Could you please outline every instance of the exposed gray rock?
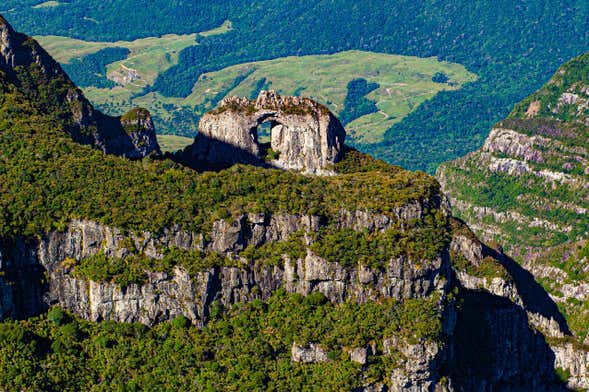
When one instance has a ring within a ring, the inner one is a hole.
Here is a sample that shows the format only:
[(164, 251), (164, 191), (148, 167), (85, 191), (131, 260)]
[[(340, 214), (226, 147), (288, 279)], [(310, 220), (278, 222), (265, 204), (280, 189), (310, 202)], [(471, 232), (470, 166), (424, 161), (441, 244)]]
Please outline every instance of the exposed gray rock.
[(316, 344), (311, 344), (307, 346), (300, 346), (295, 343), (293, 343), (291, 350), (291, 359), (293, 362), (306, 363), (314, 363), (327, 362), (329, 359), (326, 352), (320, 345)]
[(127, 156), (130, 158), (140, 158), (153, 153), (161, 154), (160, 148), (157, 142), (157, 138), (154, 123), (148, 110), (141, 108), (135, 108), (128, 113), (120, 117), (120, 122), (123, 128), (130, 137), (135, 150), (127, 152)]
[[(440, 347), (437, 343), (428, 341), (414, 344), (394, 338), (395, 339), (386, 339), (383, 343), (384, 351), (385, 355), (391, 355), (396, 351), (400, 352), (405, 359), (401, 367), (396, 368), (390, 378), (391, 391), (400, 391), (421, 392), (435, 390), (439, 379), (438, 372), (441, 358)], [(438, 386), (443, 389), (443, 384)]]
[(228, 164), (239, 163), (262, 164), (262, 147), (258, 140), (257, 126), (268, 121), (271, 125), (271, 149), (278, 157), (269, 160), (269, 165), (283, 169), (299, 171), (311, 174), (330, 174), (332, 165), (342, 158), (344, 150), (345, 130), (337, 118), (325, 107), (307, 98), (291, 97), (283, 97), (273, 92), (262, 91), (255, 101), (234, 97), (224, 99), (218, 108), (202, 117), (199, 126), (199, 134), (190, 150), (191, 159), (211, 164)]
[(441, 259), (437, 260), (424, 273), (418, 263), (400, 260), (393, 262), (384, 272), (367, 270), (372, 277), (368, 284), (359, 282), (356, 269), (346, 269), (337, 264), (326, 262), (309, 252), (306, 258), (297, 260), (296, 266), (292, 266), (287, 258), (284, 265), (272, 267), (267, 266), (239, 268), (226, 267), (210, 269), (191, 276), (178, 267), (173, 274), (159, 273), (148, 273), (148, 283), (140, 285), (132, 284), (123, 289), (114, 283), (85, 281), (72, 277), (69, 272), (58, 264), (51, 267), (49, 293), (53, 301), (80, 316), (93, 321), (110, 320), (129, 322), (141, 322), (148, 325), (170, 319), (182, 314), (189, 318), (196, 325), (202, 326), (206, 322), (211, 304), (216, 301), (226, 306), (239, 302), (249, 302), (255, 299), (268, 299), (274, 291), (281, 287), (292, 293), (308, 294), (318, 290), (333, 302), (353, 301), (362, 302), (373, 301), (383, 298), (423, 298), (436, 291), (443, 291), (447, 282), (439, 277), (445, 267)]
[(510, 129), (498, 128), (494, 128), (491, 132), (484, 145), (481, 151), (492, 153), (500, 153), (504, 154), (527, 161), (539, 162), (543, 162), (544, 158), (541, 152), (536, 146), (541, 145), (545, 140), (540, 136), (535, 136), (531, 137), (517, 132)]
[(571, 343), (564, 344), (560, 344), (552, 345), (552, 349), (555, 354), (555, 367), (570, 372), (570, 377), (568, 381), (568, 387), (575, 389), (589, 389), (589, 352), (582, 348), (577, 348)]
[(474, 235), (473, 233), (468, 230), (466, 234), (457, 233), (453, 235), (452, 241), (450, 246), (451, 250), (458, 254), (462, 255), (467, 261), (471, 264), (475, 266), (480, 266), (483, 260), (483, 246)]
[(354, 392), (387, 392), (388, 388), (384, 384), (376, 383), (377, 384), (373, 384), (367, 385), (356, 391)]
[(33, 39), (22, 34), (15, 32), (5, 19), (0, 14), (0, 69), (11, 74), (16, 66), (27, 66), (33, 63), (39, 66), (42, 72), (49, 77), (53, 76), (57, 76), (62, 73), (61, 68)]
[(352, 349), (349, 353), (350, 357), (350, 361), (358, 363), (362, 365), (366, 365), (368, 362), (368, 356), (370, 351), (368, 348), (362, 347), (358, 347), (360, 348), (356, 348)]
[[(363, 266), (347, 268), (337, 263), (328, 262), (308, 250), (305, 256), (296, 260), (284, 255), (282, 263), (274, 266), (260, 265), (244, 265), (239, 268), (233, 267), (211, 268), (191, 277), (179, 267), (172, 273), (148, 273), (147, 282), (141, 285), (132, 284), (123, 289), (113, 282), (90, 282), (73, 277), (71, 273), (71, 264), (102, 252), (108, 257), (123, 258), (132, 253), (142, 253), (154, 259), (163, 258), (162, 249), (171, 248), (217, 252), (231, 258), (250, 245), (260, 246), (264, 243), (287, 240), (293, 233), (318, 231), (322, 225), (321, 220), (316, 216), (247, 214), (230, 221), (221, 220), (214, 222), (211, 232), (206, 234), (186, 232), (175, 226), (160, 233), (127, 233), (89, 221), (73, 221), (64, 232), (52, 232), (38, 240), (13, 242), (0, 250), (6, 250), (3, 265), (5, 270), (34, 276), (25, 270), (37, 268), (48, 275), (48, 285), (44, 298), (45, 303), (58, 304), (89, 320), (109, 320), (144, 323), (149, 325), (184, 314), (196, 325), (203, 325), (208, 317), (209, 308), (214, 300), (228, 307), (235, 302), (269, 298), (275, 290), (282, 287), (289, 292), (306, 295), (317, 290), (334, 302), (353, 301), (362, 303), (387, 298), (424, 298), (435, 292), (445, 293), (449, 266), (447, 255), (441, 254), (432, 260), (413, 260), (402, 257), (392, 260), (382, 269), (373, 269)], [(385, 230), (391, 226), (396, 216), (421, 218), (424, 208), (431, 208), (442, 201), (435, 199), (391, 212), (392, 218), (361, 212), (352, 213), (342, 212), (337, 225), (342, 228)], [(23, 308), (14, 303), (11, 314), (26, 315), (34, 314), (42, 306), (40, 287), (36, 292), (23, 287), (22, 291), (33, 305)]]

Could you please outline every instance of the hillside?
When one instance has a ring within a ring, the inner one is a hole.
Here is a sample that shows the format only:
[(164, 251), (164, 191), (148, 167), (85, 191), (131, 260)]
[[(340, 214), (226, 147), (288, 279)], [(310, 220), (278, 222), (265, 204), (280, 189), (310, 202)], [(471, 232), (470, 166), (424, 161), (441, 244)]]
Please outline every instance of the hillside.
[[(313, 383), (324, 389), (352, 389), (367, 385), (438, 384), (440, 377), (435, 353), (443, 347), (441, 319), (447, 293), (447, 279), (442, 278), (450, 233), (437, 182), (432, 177), (392, 167), (351, 150), (334, 168), (340, 175), (328, 177), (304, 176), (296, 172), (237, 165), (225, 170), (200, 173), (165, 159), (134, 160), (106, 154), (96, 145), (82, 145), (61, 128), (74, 116), (48, 105), (60, 96), (61, 83), (70, 84), (49, 57), (42, 63), (55, 65), (56, 74), (27, 84), (10, 62), (2, 63), (0, 107), (0, 319), (23, 319), (0, 323), (0, 386), (2, 390), (108, 388), (169, 389), (181, 384), (218, 389), (241, 387), (264, 389), (274, 386), (296, 390)], [(21, 54), (42, 49), (28, 38), (9, 47)], [(411, 368), (398, 359), (403, 352), (416, 357)], [(431, 353), (412, 354), (411, 348), (431, 346)], [(47, 102), (30, 93), (32, 86), (40, 89)], [(118, 325), (113, 322), (140, 322), (154, 329), (137, 324)], [(6, 36), (16, 35), (3, 20)], [(406, 342), (392, 346), (389, 339)], [(5, 78), (14, 72), (19, 79)]]
[[(563, 391), (568, 374), (574, 374), (574, 386), (588, 386), (587, 360), (572, 340), (561, 313), (546, 292), (506, 255), (480, 242), (465, 224), (453, 217), (436, 179), (422, 172), (410, 172), (346, 147), (343, 125), (328, 108), (309, 98), (263, 92), (255, 99), (231, 98), (203, 116), (202, 129), (192, 145), (180, 153), (129, 158), (126, 154), (106, 149), (97, 140), (122, 126), (128, 136), (151, 125), (148, 111), (138, 108), (86, 132), (77, 107), (93, 109), (57, 64), (33, 39), (17, 33), (1, 18), (0, 97), (0, 389), (11, 391), (32, 390), (126, 389), (165, 390), (300, 390), (417, 391), (505, 390)], [(271, 143), (259, 141), (256, 130), (265, 122), (270, 123)], [(95, 137), (89, 143), (75, 132)]]
[[(41, 117), (39, 121), (49, 124), (79, 143), (93, 146), (107, 153), (138, 159), (153, 153), (158, 153), (159, 149), (150, 115), (145, 109), (135, 108), (117, 117), (110, 117), (96, 110), (58, 64), (36, 41), (25, 35), (15, 31), (0, 14), (0, 92), (0, 103), (3, 114), (3, 127), (9, 127), (20, 122), (34, 122), (36, 117)], [(20, 116), (14, 116), (15, 111), (20, 112)]]
[[(464, 84), (475, 80), (476, 76), (468, 72), (460, 65), (440, 62), (435, 59), (423, 59), (412, 57), (354, 51), (322, 56), (290, 57), (267, 61), (242, 64), (211, 73), (203, 74), (194, 86), (190, 95), (183, 99), (166, 97), (156, 93), (134, 98), (131, 102), (148, 107), (162, 119), (161, 126), (164, 131), (173, 133), (194, 131), (194, 128), (175, 128), (169, 119), (175, 112), (192, 111), (194, 115), (200, 116), (217, 105), (221, 98), (228, 96), (241, 96), (254, 97), (263, 89), (273, 89), (284, 95), (308, 96), (324, 104), (346, 121), (346, 125), (351, 145), (376, 143), (381, 141), (387, 129), (401, 121), (424, 102), (440, 92), (458, 89)], [(88, 93), (94, 101), (111, 108), (109, 103), (103, 104), (102, 91)], [(446, 75), (442, 83), (432, 80), (436, 74)], [(117, 106), (118, 111), (127, 106)]]
[[(144, 94), (143, 89), (154, 82), (159, 75), (178, 63), (178, 53), (183, 49), (196, 43), (196, 34), (182, 36), (172, 35), (129, 42), (90, 42), (55, 36), (36, 37), (49, 52), (64, 65), (65, 69), (84, 90), (91, 101), (100, 109), (111, 114), (123, 113), (136, 105), (146, 107), (154, 116), (154, 121), (160, 133), (191, 136), (195, 134), (200, 116), (217, 105), (221, 99), (230, 96), (256, 96), (261, 89), (272, 89), (286, 95), (305, 95), (320, 101), (342, 117), (348, 119), (346, 123), (352, 145), (380, 143), (386, 131), (439, 92), (460, 89), (464, 83), (475, 81), (477, 77), (458, 65), (430, 59), (355, 51), (345, 52), (332, 55), (291, 57), (236, 65), (216, 72), (203, 74), (192, 88), (192, 92), (187, 98), (167, 97), (156, 92)], [(107, 48), (128, 49), (129, 53), (121, 53), (122, 59), (108, 57)], [(229, 26), (198, 34), (199, 37), (227, 33)], [(100, 77), (96, 78), (95, 62), (101, 64)], [(443, 79), (436, 82), (435, 75)], [(365, 88), (358, 84), (365, 83)]]
[(587, 270), (589, 263), (589, 113), (589, 54), (585, 54), (562, 66), (545, 86), (518, 104), (510, 115), (495, 126), (482, 149), (456, 161), (442, 165), (437, 174), (446, 193), (450, 196), (454, 212), (470, 224), (478, 235), (485, 239), (504, 246), (506, 253), (514, 256), (525, 268), (529, 270), (557, 302), (579, 342), (588, 343), (589, 325), (588, 300), (586, 290)]
[(525, 0), (430, 2), (370, 0), (359, 6), (357, 2), (346, 0), (310, 4), (293, 1), (270, 0), (237, 2), (226, 0), (201, 3), (159, 1), (143, 2), (117, 0), (109, 2), (72, 0), (53, 7), (32, 8), (40, 3), (34, 0), (6, 0), (2, 7), (18, 27), (37, 35), (56, 35), (91, 41), (126, 41), (169, 34), (185, 35), (217, 28), (226, 20), (232, 21), (232, 30), (226, 34), (208, 37), (180, 52), (178, 64), (160, 75), (150, 90), (171, 97), (187, 97), (202, 74), (245, 63), (293, 56), (329, 54), (355, 50), (438, 59), (461, 64), (480, 78), (462, 89), (439, 94), (387, 131), (382, 143), (360, 145), (361, 150), (407, 168), (434, 171), (441, 162), (462, 156), (482, 146), (492, 125), (508, 114), (514, 104), (542, 85), (563, 62), (586, 51), (589, 31), (586, 23), (589, 7), (583, 2), (555, 1), (549, 2)]

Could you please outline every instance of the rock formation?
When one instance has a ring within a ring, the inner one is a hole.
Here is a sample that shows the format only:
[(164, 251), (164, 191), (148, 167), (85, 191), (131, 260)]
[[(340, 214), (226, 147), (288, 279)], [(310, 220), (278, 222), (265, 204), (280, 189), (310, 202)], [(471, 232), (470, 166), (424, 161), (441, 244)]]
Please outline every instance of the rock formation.
[(307, 347), (298, 345), (294, 342), (291, 349), (291, 358), (293, 362), (307, 363), (311, 363), (328, 362), (328, 353), (323, 349), (319, 345), (311, 344)]
[[(342, 159), (344, 150), (345, 130), (337, 118), (325, 107), (307, 98), (291, 97), (283, 97), (273, 92), (262, 91), (256, 101), (234, 97), (223, 100), (218, 108), (204, 115), (199, 123), (199, 133), (190, 149), (190, 160), (216, 165), (227, 165), (236, 163), (265, 164), (287, 170), (293, 170), (311, 174), (329, 174), (332, 165)], [(258, 141), (257, 127), (266, 122), (271, 124), (271, 137), (270, 150)]]
[[(113, 118), (105, 115), (94, 109), (90, 103), (64, 72), (59, 64), (32, 38), (14, 31), (4, 18), (0, 15), (0, 82), (6, 83), (19, 93), (41, 112), (54, 114), (59, 120), (53, 126), (59, 126), (77, 142), (92, 145), (106, 153), (124, 156), (134, 159), (145, 157), (153, 152), (160, 153), (152, 123), (148, 111), (135, 109), (120, 118)], [(135, 118), (137, 113), (141, 113), (141, 124), (137, 124), (132, 132), (125, 132), (129, 125), (126, 119)]]
[[(586, 388), (589, 384), (589, 373), (586, 369), (589, 347), (589, 327), (586, 310), (589, 300), (586, 284), (589, 268), (589, 151), (587, 147), (589, 116), (589, 86), (586, 81), (589, 70), (589, 54), (585, 54), (564, 65), (546, 85), (516, 106), (511, 114), (493, 128), (481, 149), (455, 161), (442, 165), (436, 174), (452, 205), (454, 213), (466, 221), (479, 238), (502, 245), (511, 257), (502, 256), (510, 274), (520, 282), (528, 282), (519, 287), (496, 277), (482, 280), (462, 272), (458, 275), (465, 287), (484, 290), (521, 306), (526, 312), (530, 323), (550, 344), (554, 359), (552, 364), (564, 374), (570, 374), (569, 388)], [(505, 336), (506, 341), (516, 341), (519, 336)], [(559, 308), (566, 308), (566, 315), (560, 315)]]
[[(213, 304), (228, 307), (238, 302), (268, 299), (273, 292), (279, 289), (304, 295), (320, 291), (332, 302), (371, 302), (389, 298), (401, 299), (441, 297), (444, 341), (408, 341), (395, 337), (382, 341), (382, 348), (341, 348), (349, 352), (349, 360), (362, 364), (373, 355), (395, 356), (398, 350), (406, 359), (388, 376), (388, 384), (405, 391), (441, 390), (494, 390), (509, 385), (537, 390), (552, 390), (553, 367), (556, 362), (573, 368), (575, 376), (585, 374), (572, 348), (554, 353), (530, 324), (543, 324), (537, 320), (549, 320), (544, 314), (534, 315), (525, 309), (534, 309), (513, 276), (494, 255), (465, 228), (455, 229), (452, 243), (434, 260), (393, 259), (384, 268), (348, 267), (322, 259), (308, 250), (306, 255), (297, 260), (284, 255), (282, 263), (270, 265), (259, 264), (206, 268), (192, 276), (180, 266), (169, 272), (148, 272), (145, 283), (121, 287), (114, 282), (94, 282), (72, 273), (72, 266), (80, 260), (102, 252), (110, 257), (124, 257), (133, 250), (155, 259), (159, 259), (161, 249), (207, 250), (235, 256), (252, 244), (258, 246), (287, 239), (299, 231), (317, 232), (324, 224), (318, 216), (247, 214), (228, 222), (219, 219), (206, 235), (172, 228), (160, 233), (129, 233), (88, 221), (73, 221), (64, 232), (53, 232), (39, 239), (14, 239), (1, 242), (0, 311), (1, 317), (21, 317), (41, 313), (49, 304), (57, 304), (79, 316), (94, 321), (140, 322), (149, 325), (184, 315), (198, 326), (206, 325)], [(358, 230), (383, 231), (395, 224), (389, 217), (361, 212), (342, 211), (336, 219), (336, 226)], [(292, 341), (292, 361), (310, 364), (329, 360), (320, 343), (302, 346)], [(401, 207), (391, 214), (405, 220), (419, 220), (427, 207), (441, 208), (439, 202)], [(504, 271), (501, 277), (481, 278), (477, 269), (489, 262), (488, 258)], [(458, 311), (444, 299), (455, 284), (461, 286)], [(458, 389), (440, 381), (443, 373)], [(455, 271), (451, 273), (451, 263), (456, 263)], [(448, 375), (444, 369), (457, 369)]]
[[(58, 304), (80, 316), (93, 321), (110, 320), (125, 322), (138, 322), (151, 325), (183, 314), (196, 325), (205, 325), (213, 300), (227, 306), (237, 302), (268, 298), (278, 288), (305, 295), (318, 290), (333, 302), (354, 301), (363, 303), (384, 298), (424, 298), (435, 292), (444, 293), (449, 265), (443, 254), (431, 260), (412, 260), (402, 257), (392, 260), (382, 269), (362, 267), (350, 268), (324, 260), (309, 250), (300, 260), (284, 256), (281, 264), (272, 266), (262, 265), (245, 265), (241, 267), (218, 267), (204, 269), (195, 276), (191, 276), (181, 268), (176, 268), (173, 273), (148, 273), (147, 282), (142, 285), (133, 284), (123, 288), (113, 282), (91, 282), (72, 275), (66, 260), (79, 261), (102, 252), (109, 257), (124, 258), (134, 249), (153, 259), (162, 258), (159, 250), (172, 248), (190, 251), (208, 251), (233, 257), (251, 245), (257, 246), (285, 240), (302, 230), (310, 233), (319, 231), (323, 225), (321, 219), (315, 216), (248, 214), (230, 222), (219, 220), (214, 223), (209, 233), (184, 232), (175, 227), (158, 234), (146, 232), (126, 235), (120, 230), (88, 221), (73, 221), (65, 232), (52, 232), (40, 240), (16, 239), (0, 243), (2, 269), (13, 284), (11, 292), (2, 298), (6, 301), (1, 315), (21, 318), (36, 314), (49, 304)], [(343, 211), (337, 219), (338, 227), (358, 230), (382, 231), (393, 227), (396, 220), (385, 216)], [(419, 220), (427, 208), (437, 208), (435, 202), (401, 207), (391, 213), (408, 220)], [(46, 287), (40, 287), (36, 279), (45, 272), (49, 278)], [(19, 299), (10, 303), (10, 297)]]
[(119, 118), (120, 123), (125, 131), (130, 137), (139, 157), (148, 155), (153, 152), (159, 153), (160, 149), (158, 143), (154, 124), (149, 111), (143, 108), (135, 108), (130, 111)]

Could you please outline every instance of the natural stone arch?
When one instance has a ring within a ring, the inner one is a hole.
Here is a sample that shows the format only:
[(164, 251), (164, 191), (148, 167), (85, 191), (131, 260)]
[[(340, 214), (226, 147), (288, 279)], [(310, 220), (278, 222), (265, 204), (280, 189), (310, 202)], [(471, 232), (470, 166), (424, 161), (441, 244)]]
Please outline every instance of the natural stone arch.
[(270, 149), (277, 154), (266, 163), (272, 166), (289, 170), (295, 170), (315, 174), (329, 174), (332, 165), (343, 158), (345, 130), (337, 118), (325, 107), (308, 98), (292, 97), (283, 97), (273, 92), (262, 92), (256, 100), (234, 97), (223, 100), (219, 107), (203, 116), (199, 125), (199, 133), (192, 148), (193, 158), (215, 165), (238, 163), (261, 164), (266, 156), (264, 146), (259, 142), (258, 129), (262, 123), (270, 123), (271, 131)]

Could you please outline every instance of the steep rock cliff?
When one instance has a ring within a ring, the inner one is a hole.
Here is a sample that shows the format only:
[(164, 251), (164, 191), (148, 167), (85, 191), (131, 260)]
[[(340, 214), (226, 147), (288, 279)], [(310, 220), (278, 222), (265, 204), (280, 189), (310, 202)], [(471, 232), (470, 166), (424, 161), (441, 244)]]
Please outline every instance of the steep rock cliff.
[[(530, 311), (530, 307), (539, 307), (530, 294), (520, 302), (512, 294), (495, 292), (524, 307), (531, 322), (550, 342), (556, 359), (555, 366), (571, 376), (569, 385), (574, 388), (587, 386), (586, 372), (580, 370), (579, 361), (584, 362), (589, 325), (586, 308), (588, 299), (586, 293), (589, 227), (589, 142), (587, 106), (589, 99), (589, 55), (585, 54), (564, 65), (545, 86), (516, 106), (508, 118), (495, 126), (481, 150), (440, 167), (437, 176), (453, 207), (453, 213), (465, 220), (482, 239), (501, 245), (517, 262), (504, 255), (503, 259), (508, 262), (510, 272), (529, 282), (536, 282), (537, 291), (551, 310), (549, 318)], [(572, 335), (577, 342), (573, 347), (562, 342)], [(461, 279), (468, 285), (472, 280)]]
[[(171, 248), (192, 251), (208, 251), (239, 259), (239, 253), (251, 245), (258, 247), (268, 243), (284, 241), (298, 232), (317, 232), (324, 224), (319, 217), (308, 216), (248, 214), (229, 222), (221, 220), (214, 223), (211, 232), (205, 234), (184, 232), (178, 229), (167, 230), (158, 235), (146, 232), (126, 235), (120, 230), (85, 221), (72, 222), (66, 231), (51, 233), (39, 240), (9, 240), (2, 248), (3, 260), (2, 265), (7, 277), (38, 276), (40, 269), (48, 273), (48, 291), (41, 296), (39, 290), (31, 290), (32, 283), (15, 277), (17, 297), (27, 300), (22, 308), (16, 302), (8, 314), (24, 317), (34, 314), (48, 303), (58, 304), (85, 318), (92, 320), (138, 321), (150, 325), (183, 314), (199, 326), (206, 322), (211, 302), (216, 301), (227, 306), (237, 302), (268, 298), (273, 291), (281, 287), (292, 293), (308, 294), (319, 290), (334, 303), (350, 300), (361, 302), (374, 301), (380, 298), (419, 298), (428, 296), (435, 292), (444, 293), (448, 274), (447, 255), (440, 254), (431, 260), (411, 260), (404, 257), (389, 260), (383, 269), (359, 266), (351, 268), (328, 262), (307, 249), (306, 254), (296, 260), (283, 254), (281, 264), (265, 265), (261, 259), (254, 264), (239, 267), (223, 266), (203, 269), (192, 277), (179, 265), (172, 271), (148, 272), (146, 283), (121, 287), (113, 282), (92, 282), (71, 274), (72, 260), (80, 261), (102, 252), (108, 257), (123, 258), (134, 251), (156, 260), (162, 257), (161, 250)], [(339, 229), (346, 229), (386, 231), (394, 223), (390, 218), (358, 212), (353, 214), (344, 211), (336, 224)], [(415, 206), (410, 213), (405, 207), (396, 212), (405, 219), (421, 220), (425, 206)]]
[[(345, 131), (338, 119), (325, 107), (307, 98), (291, 97), (283, 97), (273, 92), (262, 91), (256, 100), (241, 99), (236, 97), (228, 98), (222, 101), (218, 108), (204, 115), (199, 123), (199, 133), (189, 151), (189, 159), (214, 165), (220, 165), (236, 163), (264, 164), (264, 157), (268, 165), (283, 169), (300, 171), (313, 174), (332, 174), (332, 165), (342, 159), (344, 149)], [(258, 140), (257, 127), (266, 122), (271, 123), (271, 154)]]
[[(94, 109), (90, 103), (64, 72), (59, 64), (32, 38), (15, 31), (1, 15), (0, 17), (0, 80), (6, 84), (8, 92), (3, 90), (3, 94), (19, 94), (28, 104), (26, 111), (34, 110), (29, 114), (44, 113), (50, 115), (55, 123), (79, 143), (90, 144), (106, 153), (114, 154), (136, 159), (146, 156), (153, 152), (160, 152), (153, 127), (138, 128), (131, 134), (125, 133), (125, 125), (118, 119), (107, 116)], [(133, 111), (123, 117), (123, 119), (137, 112)]]
[[(87, 221), (72, 221), (65, 231), (51, 233), (38, 239), (10, 239), (1, 243), (3, 279), (1, 283), (3, 317), (24, 317), (40, 313), (49, 305), (58, 305), (83, 318), (93, 321), (139, 322), (151, 325), (184, 315), (200, 328), (206, 324), (213, 308), (228, 308), (237, 303), (269, 299), (274, 292), (280, 289), (303, 295), (319, 292), (334, 304), (350, 301), (362, 304), (389, 299), (401, 301), (412, 299), (435, 300), (441, 313), (445, 305), (445, 298), (449, 288), (450, 265), (447, 248), (431, 259), (395, 258), (382, 267), (348, 266), (322, 259), (307, 248), (304, 255), (296, 259), (285, 253), (280, 262), (268, 264), (262, 259), (248, 264), (239, 255), (250, 246), (258, 247), (287, 240), (302, 231), (309, 234), (319, 231), (326, 225), (324, 219), (315, 216), (247, 214), (228, 221), (220, 220), (215, 222), (209, 233), (195, 233), (173, 228), (158, 234), (146, 232), (131, 233)], [(145, 282), (121, 286), (112, 281), (92, 281), (76, 273), (76, 266), (87, 258), (102, 252), (114, 259), (138, 252), (156, 261), (164, 255), (160, 253), (169, 248), (220, 253), (237, 264), (204, 268), (191, 274), (180, 265), (171, 271), (147, 272)], [(408, 391), (420, 391), (433, 388), (438, 384), (445, 354), (442, 341), (417, 341), (407, 342), (399, 340), (385, 345), (384, 351), (372, 351), (375, 355), (396, 356), (399, 349), (408, 358), (390, 377), (387, 383)], [(332, 224), (336, 228), (385, 232), (397, 226), (397, 216), (409, 221), (423, 221), (429, 208), (442, 208), (442, 199), (437, 199), (438, 205), (425, 203), (401, 207), (387, 215), (376, 215), (363, 211), (352, 212), (342, 211)], [(314, 348), (312, 356), (302, 348), (293, 353), (293, 360), (312, 363), (327, 358)]]
[[(543, 337), (532, 325), (553, 322), (548, 314), (528, 303), (528, 297), (533, 297), (497, 253), (481, 244), (467, 228), (455, 222), (452, 242), (435, 258), (427, 260), (404, 258), (393, 259), (382, 268), (373, 268), (360, 265), (352, 267), (326, 261), (308, 249), (297, 260), (284, 253), (279, 263), (266, 264), (263, 260), (239, 265), (241, 252), (248, 247), (284, 241), (302, 231), (310, 233), (320, 230), (325, 223), (317, 216), (248, 214), (229, 221), (218, 220), (206, 235), (173, 228), (158, 234), (146, 232), (130, 233), (88, 221), (73, 221), (64, 232), (55, 232), (36, 240), (13, 240), (2, 243), (2, 270), (6, 279), (0, 289), (6, 291), (2, 304), (4, 316), (19, 317), (39, 313), (49, 304), (57, 304), (79, 316), (94, 321), (139, 322), (150, 325), (184, 315), (201, 328), (206, 324), (213, 307), (230, 308), (234, 303), (266, 300), (278, 289), (305, 295), (321, 291), (330, 301), (338, 303), (349, 301), (368, 303), (389, 298), (398, 300), (439, 297), (445, 342), (409, 342), (397, 338), (382, 342), (382, 352), (371, 348), (376, 355), (393, 355), (393, 350), (401, 353), (406, 360), (390, 374), (387, 383), (393, 390), (422, 391), (437, 387), (445, 390), (494, 390), (511, 384), (516, 389), (553, 390), (554, 364), (567, 364), (583, 375), (576, 356), (550, 350)], [(157, 261), (167, 247), (192, 251), (207, 250), (222, 253), (239, 264), (206, 268), (191, 274), (182, 266), (176, 266), (172, 271), (148, 272), (144, 282), (121, 286), (112, 281), (92, 281), (75, 273), (77, 264), (101, 252), (115, 259), (138, 251)], [(394, 218), (359, 211), (354, 213), (342, 211), (335, 225), (342, 229), (385, 231), (394, 226)], [(293, 360), (312, 363), (326, 360), (326, 353), (317, 351), (317, 346), (311, 352), (293, 343)], [(425, 205), (402, 208), (392, 213), (409, 221), (422, 219)], [(455, 284), (461, 285), (458, 312), (444, 299)], [(451, 384), (439, 383), (443, 374)], [(451, 264), (457, 277), (452, 279)]]

